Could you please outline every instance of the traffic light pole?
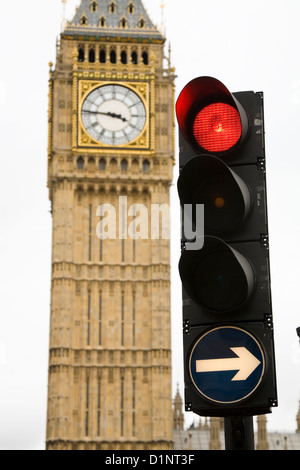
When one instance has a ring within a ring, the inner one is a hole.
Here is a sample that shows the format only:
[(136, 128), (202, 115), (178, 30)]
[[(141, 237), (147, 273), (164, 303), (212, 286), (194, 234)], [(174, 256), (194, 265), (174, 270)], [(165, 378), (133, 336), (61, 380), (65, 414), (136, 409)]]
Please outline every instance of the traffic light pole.
[(228, 417), (225, 417), (224, 421), (225, 425), (225, 446), (226, 450), (255, 450), (254, 439), (253, 420), (253, 416), (232, 416)]

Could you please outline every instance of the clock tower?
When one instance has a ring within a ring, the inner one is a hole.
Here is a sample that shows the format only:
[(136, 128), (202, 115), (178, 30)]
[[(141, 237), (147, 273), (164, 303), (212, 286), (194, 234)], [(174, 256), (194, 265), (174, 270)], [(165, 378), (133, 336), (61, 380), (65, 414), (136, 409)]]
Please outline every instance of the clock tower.
[(49, 99), (48, 185), (53, 218), (50, 335), (47, 430), (47, 450), (172, 450), (173, 435), (171, 369), (170, 296), (169, 194), (174, 162), (174, 71), (164, 53), (165, 37), (153, 24), (140, 0), (82, 0), (72, 21), (66, 24), (58, 43), (55, 69), (50, 62)]

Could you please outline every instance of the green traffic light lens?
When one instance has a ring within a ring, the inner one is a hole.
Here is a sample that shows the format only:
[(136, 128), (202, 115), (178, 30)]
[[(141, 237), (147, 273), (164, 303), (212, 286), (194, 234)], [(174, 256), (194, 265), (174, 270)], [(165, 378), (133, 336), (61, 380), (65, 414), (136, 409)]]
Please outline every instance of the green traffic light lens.
[(200, 262), (195, 271), (195, 285), (197, 285), (197, 295), (199, 300), (206, 308), (217, 312), (230, 311), (235, 309), (246, 301), (248, 297), (248, 283), (241, 266), (231, 252), (227, 251), (223, 252), (218, 252), (209, 254)]
[(245, 304), (251, 296), (255, 288), (256, 283), (254, 271), (251, 264), (246, 257), (219, 238), (208, 236), (205, 239), (203, 249), (196, 251), (192, 251), (186, 250), (182, 252), (181, 258), (179, 264), (179, 270), (182, 282), (185, 289), (189, 296), (206, 310), (218, 314), (223, 314), (237, 310)]

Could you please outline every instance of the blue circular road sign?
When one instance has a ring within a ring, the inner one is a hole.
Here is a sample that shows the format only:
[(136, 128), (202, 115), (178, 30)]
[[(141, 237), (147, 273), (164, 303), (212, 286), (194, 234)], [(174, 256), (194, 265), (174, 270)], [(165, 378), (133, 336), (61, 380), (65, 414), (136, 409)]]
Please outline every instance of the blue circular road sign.
[(265, 357), (261, 346), (257, 339), (250, 333), (238, 327), (226, 326), (215, 328), (207, 332), (196, 341), (190, 354), (189, 369), (191, 378), (196, 389), (207, 399), (217, 403), (226, 404), (236, 403), (250, 396), (257, 388), (261, 382), (265, 371)]

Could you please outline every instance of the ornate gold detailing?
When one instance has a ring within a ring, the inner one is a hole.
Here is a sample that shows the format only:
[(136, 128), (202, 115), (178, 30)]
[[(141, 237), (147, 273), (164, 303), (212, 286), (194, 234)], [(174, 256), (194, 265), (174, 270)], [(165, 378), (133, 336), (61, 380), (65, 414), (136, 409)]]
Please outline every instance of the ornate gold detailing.
[[(73, 134), (72, 138), (73, 146), (73, 151), (85, 151), (89, 153), (97, 153), (101, 152), (112, 153), (116, 152), (121, 153), (132, 151), (140, 152), (140, 150), (146, 151), (154, 153), (155, 131), (154, 95), (155, 90), (154, 85), (154, 81), (152, 75), (146, 75), (142, 73), (102, 72), (92, 72), (88, 73), (75, 71), (74, 75), (73, 86)], [(86, 130), (82, 122), (81, 115), (81, 109), (85, 99), (92, 91), (100, 86), (110, 84), (117, 84), (127, 87), (136, 93), (142, 101), (146, 110), (146, 124), (142, 132), (137, 138), (125, 145), (115, 146), (114, 147), (100, 143), (93, 139)]]

